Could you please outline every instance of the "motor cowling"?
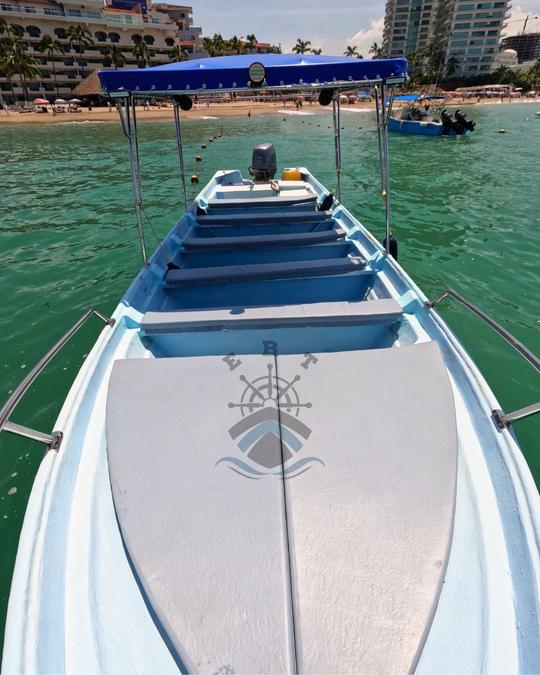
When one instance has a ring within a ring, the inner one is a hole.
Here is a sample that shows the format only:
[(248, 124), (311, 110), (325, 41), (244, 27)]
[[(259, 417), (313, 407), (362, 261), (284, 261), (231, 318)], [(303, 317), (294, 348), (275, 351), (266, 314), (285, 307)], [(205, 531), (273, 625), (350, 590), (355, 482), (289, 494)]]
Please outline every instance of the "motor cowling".
[(258, 181), (268, 181), (273, 179), (277, 170), (277, 164), (275, 148), (271, 143), (257, 144), (253, 149), (252, 156), (252, 163), (249, 169), (249, 173)]
[(461, 130), (461, 134), (466, 129), (472, 132), (475, 128), (475, 122), (468, 120), (465, 114), (459, 109), (455, 111), (454, 117)]
[(443, 129), (443, 135), (448, 135), (451, 130), (455, 130), (455, 123), (450, 116), (446, 110), (441, 111), (441, 121)]

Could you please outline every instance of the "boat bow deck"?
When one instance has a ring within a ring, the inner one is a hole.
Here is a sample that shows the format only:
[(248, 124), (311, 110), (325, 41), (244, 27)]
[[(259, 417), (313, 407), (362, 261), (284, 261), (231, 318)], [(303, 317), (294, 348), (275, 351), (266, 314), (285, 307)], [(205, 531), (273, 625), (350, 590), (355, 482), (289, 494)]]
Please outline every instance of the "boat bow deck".
[[(457, 443), (451, 388), (438, 347), (432, 342), (403, 348), (313, 355), (313, 372), (302, 369), (299, 356), (242, 356), (238, 375), (222, 357), (117, 360), (111, 376), (107, 407), (107, 448), (115, 508), (129, 556), (156, 615), (188, 670), (215, 672), (226, 665), (238, 672), (404, 672), (413, 668), (430, 625), (442, 583), (451, 538), (455, 495)], [(301, 423), (276, 387), (254, 422), (240, 415), (235, 404), (244, 382), (266, 375), (299, 384), (305, 404)], [(240, 476), (241, 466), (230, 459), (238, 455), (237, 440), (258, 435), (243, 444), (247, 462), (256, 455), (258, 467), (267, 466), (271, 475)], [(293, 477), (282, 475), (281, 458), (292, 456), (299, 441), (313, 463)]]

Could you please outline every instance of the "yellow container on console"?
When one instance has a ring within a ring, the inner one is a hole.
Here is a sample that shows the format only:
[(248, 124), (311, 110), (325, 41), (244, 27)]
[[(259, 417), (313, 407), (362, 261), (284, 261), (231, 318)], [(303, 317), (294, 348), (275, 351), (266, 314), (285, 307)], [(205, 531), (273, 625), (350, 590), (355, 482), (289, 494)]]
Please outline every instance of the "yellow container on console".
[(300, 170), (297, 168), (285, 168), (282, 173), (282, 181), (302, 181), (302, 176)]

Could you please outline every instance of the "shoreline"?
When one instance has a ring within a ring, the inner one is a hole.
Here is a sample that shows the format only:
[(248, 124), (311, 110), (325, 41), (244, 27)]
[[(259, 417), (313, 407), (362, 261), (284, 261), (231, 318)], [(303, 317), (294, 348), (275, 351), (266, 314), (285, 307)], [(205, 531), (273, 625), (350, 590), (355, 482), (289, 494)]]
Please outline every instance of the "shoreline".
[[(322, 108), (317, 104), (306, 104), (299, 110), (282, 102), (276, 103), (267, 103), (251, 102), (247, 103), (197, 105), (182, 117), (182, 121), (195, 120), (206, 120), (241, 117), (250, 117), (273, 115), (305, 116), (331, 112), (328, 108)], [(24, 113), (0, 111), (0, 125), (41, 125), (75, 123), (110, 122), (119, 122), (119, 116), (115, 107), (110, 111), (105, 107), (95, 107), (90, 110), (83, 108), (77, 113), (72, 112), (58, 113)], [(145, 110), (138, 105), (137, 115), (138, 121), (173, 121), (173, 114), (171, 106)], [(502, 102), (500, 99), (475, 101), (458, 99), (449, 103), (448, 107), (486, 105), (512, 105), (512, 103), (536, 103), (540, 106), (540, 100), (527, 98)], [(369, 112), (374, 110), (374, 102), (358, 102), (349, 106), (343, 104), (341, 112)]]

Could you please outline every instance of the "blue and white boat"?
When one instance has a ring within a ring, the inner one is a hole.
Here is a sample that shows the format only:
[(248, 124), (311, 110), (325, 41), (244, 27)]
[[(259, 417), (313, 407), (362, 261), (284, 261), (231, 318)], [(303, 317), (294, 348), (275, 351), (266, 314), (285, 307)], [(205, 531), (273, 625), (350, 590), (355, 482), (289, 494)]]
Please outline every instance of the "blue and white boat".
[(473, 131), (476, 125), (474, 121), (468, 120), (466, 115), (458, 108), (452, 117), (443, 107), (446, 100), (446, 96), (432, 95), (409, 95), (396, 96), (395, 101), (408, 103), (403, 108), (389, 115), (388, 127), (391, 131), (409, 134), (432, 136), (461, 136)]
[[(448, 295), (461, 302), (505, 338), (539, 371), (540, 360), (466, 299), (448, 290), (430, 302), (399, 265), (390, 220), (386, 91), (407, 76), (403, 59), (374, 61), (304, 55), (261, 55), (218, 58), (143, 69), (99, 73), (104, 88), (118, 103), (129, 149), (143, 266), (111, 317), (96, 313), (107, 324), (74, 381), (51, 435), (11, 422), (12, 410), (45, 364), (95, 310), (90, 310), (29, 374), (0, 412), (0, 429), (45, 442), (48, 448), (35, 480), (22, 531), (10, 597), (2, 673), (173, 673), (539, 672), (540, 499), (510, 424), (540, 410), (539, 403), (513, 413), (503, 412), (485, 379), (433, 306)], [(252, 90), (325, 90), (334, 107), (337, 177), (340, 173), (339, 90), (353, 87), (376, 87), (387, 229), (385, 247), (341, 204), (339, 192), (334, 196), (304, 167), (285, 170), (280, 180), (272, 144), (255, 147), (249, 177), (233, 166), (217, 171), (151, 256), (147, 257), (142, 219), (135, 99), (152, 95), (173, 97), (180, 166), (179, 185), (185, 185), (179, 116), (195, 93)]]

